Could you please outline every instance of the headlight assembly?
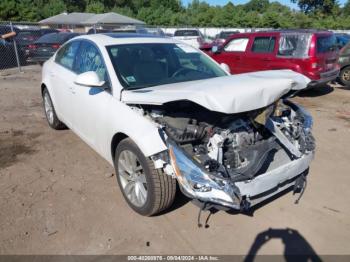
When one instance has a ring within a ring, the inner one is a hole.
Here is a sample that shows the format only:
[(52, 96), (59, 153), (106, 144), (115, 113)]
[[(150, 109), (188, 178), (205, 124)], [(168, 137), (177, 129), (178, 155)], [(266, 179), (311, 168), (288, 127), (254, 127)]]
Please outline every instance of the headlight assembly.
[(239, 189), (232, 183), (228, 180), (214, 176), (204, 170), (198, 165), (181, 149), (173, 142), (168, 142), (170, 161), (175, 173), (177, 179), (184, 193), (189, 197), (198, 199), (201, 201), (214, 203), (233, 208), (238, 209), (240, 208), (240, 196)]

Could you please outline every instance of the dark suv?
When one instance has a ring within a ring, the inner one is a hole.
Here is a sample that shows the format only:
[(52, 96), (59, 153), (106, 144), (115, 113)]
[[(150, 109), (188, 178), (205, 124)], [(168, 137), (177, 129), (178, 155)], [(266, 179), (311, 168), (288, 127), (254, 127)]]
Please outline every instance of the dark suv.
[(339, 54), (338, 63), (340, 67), (339, 80), (340, 83), (347, 87), (350, 87), (350, 42), (344, 46), (340, 51)]
[(240, 73), (266, 70), (289, 69), (303, 74), (311, 79), (310, 86), (328, 82), (337, 78), (339, 71), (339, 67), (337, 63), (337, 54), (338, 50), (335, 35), (331, 32), (327, 31), (305, 30), (285, 30), (281, 31), (272, 31), (249, 33), (244, 33), (233, 35), (220, 47), (214, 46), (209, 54), (214, 59), (220, 63), (225, 63), (230, 67), (231, 73)]

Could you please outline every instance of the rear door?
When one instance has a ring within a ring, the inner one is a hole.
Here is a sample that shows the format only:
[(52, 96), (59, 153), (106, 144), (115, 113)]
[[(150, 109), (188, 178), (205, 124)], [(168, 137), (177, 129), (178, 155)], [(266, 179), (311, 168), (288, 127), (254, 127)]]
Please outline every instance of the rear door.
[(245, 53), (249, 44), (250, 37), (246, 36), (244, 37), (237, 37), (230, 40), (226, 42), (222, 48), (220, 53), (213, 54), (212, 57), (214, 59), (218, 62), (227, 64), (230, 68), (231, 74), (237, 74), (241, 73), (248, 72), (248, 66), (245, 59)]
[(249, 51), (246, 52), (245, 61), (247, 63), (248, 71), (258, 71), (269, 70), (273, 68), (273, 64), (276, 59), (277, 45), (277, 41), (276, 36), (265, 34), (267, 35), (261, 35), (255, 36), (250, 47), (249, 46)]

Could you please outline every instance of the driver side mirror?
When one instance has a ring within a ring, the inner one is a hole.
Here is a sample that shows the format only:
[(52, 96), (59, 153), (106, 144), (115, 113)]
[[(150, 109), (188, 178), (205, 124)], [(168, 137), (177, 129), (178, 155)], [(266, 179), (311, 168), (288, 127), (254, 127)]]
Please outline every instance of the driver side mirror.
[(85, 72), (78, 75), (74, 82), (79, 85), (83, 86), (92, 87), (98, 87), (100, 88), (104, 86), (105, 82), (106, 81), (101, 81), (97, 73), (93, 71), (87, 71), (89, 72)]

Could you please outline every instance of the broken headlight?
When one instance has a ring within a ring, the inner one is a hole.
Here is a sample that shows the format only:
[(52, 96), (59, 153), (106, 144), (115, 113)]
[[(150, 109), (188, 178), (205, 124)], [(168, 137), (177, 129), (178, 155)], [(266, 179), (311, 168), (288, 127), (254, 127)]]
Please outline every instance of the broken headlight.
[(171, 164), (174, 170), (175, 174), (183, 192), (189, 197), (197, 199), (203, 202), (209, 202), (237, 209), (240, 209), (240, 195), (239, 190), (233, 183), (226, 179), (215, 176), (204, 170), (197, 164), (181, 149), (174, 143), (168, 141), (168, 145)]

